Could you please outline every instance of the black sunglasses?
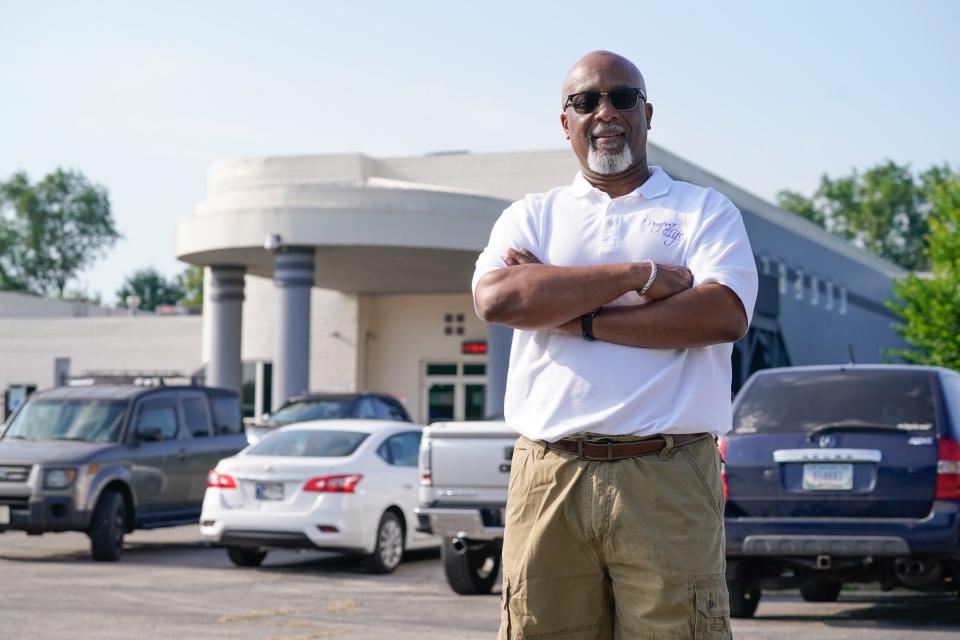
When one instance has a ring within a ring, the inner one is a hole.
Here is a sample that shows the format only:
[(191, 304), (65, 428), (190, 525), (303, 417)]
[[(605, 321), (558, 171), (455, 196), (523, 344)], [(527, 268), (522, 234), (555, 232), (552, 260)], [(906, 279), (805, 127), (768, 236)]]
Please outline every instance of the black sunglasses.
[(636, 108), (641, 98), (645, 100), (642, 90), (638, 88), (618, 88), (608, 92), (586, 91), (568, 95), (563, 109), (572, 106), (578, 114), (587, 114), (595, 112), (599, 106), (602, 97), (606, 96), (612, 107), (620, 111), (628, 111)]

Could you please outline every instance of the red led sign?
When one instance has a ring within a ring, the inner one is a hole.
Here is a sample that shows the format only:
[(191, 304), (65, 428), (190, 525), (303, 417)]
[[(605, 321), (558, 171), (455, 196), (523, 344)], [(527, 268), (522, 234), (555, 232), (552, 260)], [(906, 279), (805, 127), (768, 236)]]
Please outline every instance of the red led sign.
[(487, 341), (464, 341), (462, 344), (462, 354), (479, 355), (487, 354)]

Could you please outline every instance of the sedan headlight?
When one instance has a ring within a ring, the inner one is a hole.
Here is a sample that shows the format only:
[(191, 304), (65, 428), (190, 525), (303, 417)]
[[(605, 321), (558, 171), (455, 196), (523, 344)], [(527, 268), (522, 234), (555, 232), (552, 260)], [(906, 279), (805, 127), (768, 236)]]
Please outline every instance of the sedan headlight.
[(63, 489), (69, 487), (75, 481), (77, 473), (76, 469), (67, 468), (65, 469), (53, 469), (45, 471), (43, 479), (43, 485), (45, 489)]

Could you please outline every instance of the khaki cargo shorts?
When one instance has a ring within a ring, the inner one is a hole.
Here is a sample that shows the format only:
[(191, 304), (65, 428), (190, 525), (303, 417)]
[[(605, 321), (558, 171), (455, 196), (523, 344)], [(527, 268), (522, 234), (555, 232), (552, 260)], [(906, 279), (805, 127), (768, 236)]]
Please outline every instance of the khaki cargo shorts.
[[(675, 448), (671, 443), (659, 454), (616, 461), (584, 461), (520, 437), (512, 458), (503, 553), (502, 615), (499, 639), (627, 640), (718, 640), (731, 638), (728, 597), (725, 580), (723, 501), (719, 456), (715, 440), (709, 436)], [(618, 442), (636, 438), (610, 438)]]

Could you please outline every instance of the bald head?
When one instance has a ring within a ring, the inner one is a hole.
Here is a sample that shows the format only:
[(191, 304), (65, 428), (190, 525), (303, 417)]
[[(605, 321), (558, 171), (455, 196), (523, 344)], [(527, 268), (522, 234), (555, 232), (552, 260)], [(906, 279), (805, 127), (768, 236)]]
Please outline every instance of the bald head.
[[(584, 56), (571, 67), (563, 82), (560, 121), (574, 153), (579, 160), (583, 174), (593, 185), (605, 190), (614, 197), (628, 193), (649, 177), (646, 152), (647, 132), (651, 127), (653, 107), (646, 99), (646, 87), (642, 74), (630, 60), (609, 51), (594, 51)], [(576, 103), (567, 104), (568, 95), (583, 94)]]
[(630, 86), (641, 89), (645, 99), (648, 97), (644, 79), (638, 68), (629, 59), (609, 51), (598, 50), (586, 54), (574, 64), (565, 76), (562, 87), (562, 104), (564, 104), (568, 95), (594, 88), (608, 70), (616, 70), (630, 79)]

